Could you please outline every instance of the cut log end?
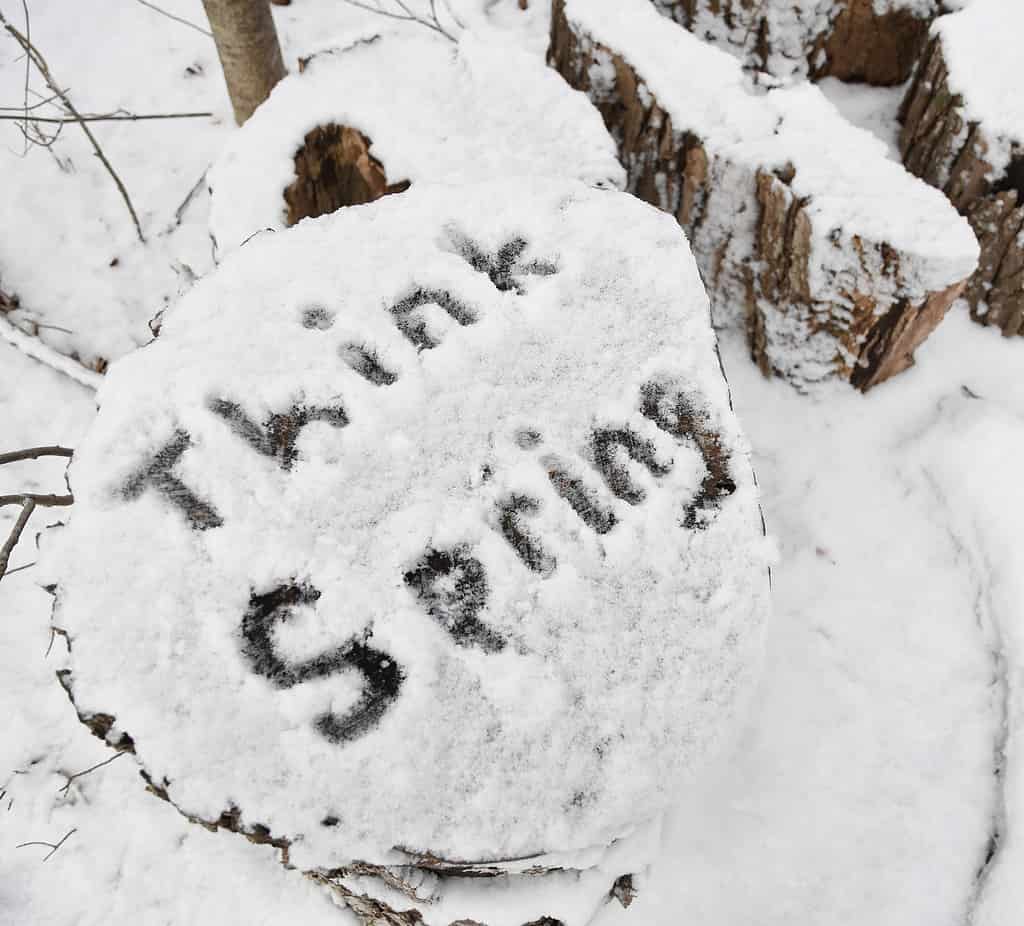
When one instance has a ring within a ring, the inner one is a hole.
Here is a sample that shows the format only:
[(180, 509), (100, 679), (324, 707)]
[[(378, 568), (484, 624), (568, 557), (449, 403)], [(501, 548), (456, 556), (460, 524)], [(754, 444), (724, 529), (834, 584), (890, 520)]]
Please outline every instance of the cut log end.
[[(891, 86), (901, 84), (909, 78), (926, 42), (931, 17), (907, 8), (891, 9), (881, 13), (876, 12), (873, 0), (849, 0), (832, 23), (831, 30), (818, 40), (810, 56), (812, 75), (815, 79), (830, 76), (845, 81), (863, 82), (877, 86)], [(813, 63), (820, 58), (819, 48), (824, 51), (824, 64), (816, 68)]]
[(408, 181), (389, 184), (382, 164), (370, 154), (371, 140), (355, 129), (331, 123), (314, 129), (307, 134), (295, 155), (295, 179), (284, 191), (288, 226), (294, 225), (302, 219), (325, 215), (344, 207), (369, 203), (383, 196), (404, 191), (410, 186)]

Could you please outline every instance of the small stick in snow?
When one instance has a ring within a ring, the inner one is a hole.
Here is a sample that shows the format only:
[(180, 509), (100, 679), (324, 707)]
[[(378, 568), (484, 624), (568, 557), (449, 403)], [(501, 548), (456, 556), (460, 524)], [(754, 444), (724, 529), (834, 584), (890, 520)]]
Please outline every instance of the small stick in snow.
[[(121, 121), (144, 121), (200, 118), (213, 117), (213, 112), (189, 112), (187, 113), (152, 114), (115, 113), (80, 115), (73, 117), (49, 117), (35, 116), (31, 117), (31, 121), (37, 123), (65, 125), (63, 124)], [(15, 121), (19, 123), (23, 121), (23, 115), (6, 115), (0, 114), (0, 121)]]
[[(0, 551), (0, 581), (6, 575), (10, 557), (36, 507), (60, 507), (72, 505), (74, 501), (73, 494), (63, 495), (24, 493), (0, 496), (0, 507), (11, 505), (20, 505), (22, 509), (8, 537)], [(73, 450), (54, 445), (36, 447), (0, 454), (0, 465), (13, 462), (36, 459), (42, 456), (55, 456), (69, 458), (73, 457)]]
[(413, 12), (403, 0), (392, 0), (402, 12), (397, 12), (385, 9), (380, 5), (380, 0), (376, 0), (376, 5), (371, 5), (361, 0), (344, 0), (351, 6), (388, 18), (420, 24), (442, 35), (454, 43), (457, 38), (442, 26), (436, 10), (436, 0), (430, 0), (430, 18), (420, 16)]
[(31, 448), (0, 454), (0, 465), (26, 460), (33, 460), (43, 456), (55, 456), (71, 458), (75, 452), (71, 449), (56, 445), (52, 446), (44, 446)]
[(57, 507), (70, 506), (74, 501), (73, 496), (69, 494), (60, 496), (52, 494), (25, 494), (0, 495), (0, 507), (16, 504), (24, 506), (30, 503), (35, 507)]
[(100, 768), (111, 763), (125, 754), (124, 752), (118, 752), (104, 760), (80, 772), (69, 775), (62, 773), (67, 779), (66, 783), (59, 791), (60, 794), (67, 795), (71, 785), (77, 779), (83, 777)]
[(213, 39), (213, 33), (198, 25), (188, 20), (178, 16), (166, 10), (147, 0), (137, 0), (140, 4), (172, 20), (189, 27), (198, 32)]
[(35, 841), (18, 844), (15, 848), (21, 848), (31, 846), (43, 846), (47, 847), (51, 850), (43, 859), (44, 863), (62, 846), (69, 837), (77, 831), (77, 828), (72, 828), (56, 844), (43, 841)]
[(77, 122), (89, 141), (96, 155), (114, 181), (128, 209), (135, 227), (137, 235), (141, 243), (146, 243), (139, 219), (126, 188), (106, 156), (98, 142), (81, 115), (74, 106), (66, 92), (60, 88), (50, 71), (47, 61), (31, 41), (8, 21), (0, 11), (0, 23), (21, 47), (38, 71), (51, 91), (56, 95), (73, 118)]
[(36, 506), (34, 501), (28, 500), (23, 504), (21, 512), (0, 552), (0, 581), (4, 577), (11, 553), (18, 542), (30, 517)]
[(36, 361), (94, 391), (98, 388), (103, 379), (102, 374), (81, 364), (77, 359), (59, 353), (37, 338), (30, 335), (16, 326), (0, 312), (0, 336), (23, 354)]

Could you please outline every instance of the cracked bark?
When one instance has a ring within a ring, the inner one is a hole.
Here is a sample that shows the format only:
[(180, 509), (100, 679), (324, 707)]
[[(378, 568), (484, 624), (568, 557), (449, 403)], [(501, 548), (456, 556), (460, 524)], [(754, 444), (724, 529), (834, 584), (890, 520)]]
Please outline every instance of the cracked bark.
[[(698, 34), (705, 30), (711, 19), (719, 20), (729, 49), (740, 56), (748, 68), (759, 71), (772, 71), (774, 62), (791, 62), (790, 67), (799, 74), (805, 68), (813, 80), (831, 76), (842, 80), (884, 86), (900, 84), (907, 80), (926, 41), (929, 25), (938, 11), (935, 4), (877, 11), (873, 0), (836, 0), (826, 27), (818, 33), (805, 28), (794, 44), (792, 32), (785, 36), (778, 33), (778, 20), (794, 7), (791, 0), (660, 0), (653, 0), (658, 11)], [(790, 24), (790, 29), (801, 29), (801, 24), (797, 21)], [(793, 73), (787, 71), (776, 76), (789, 78)], [(798, 53), (805, 63), (798, 63), (793, 57)]]
[[(764, 373), (784, 373), (770, 349), (764, 307), (805, 319), (810, 334), (824, 332), (838, 344), (833, 373), (864, 391), (913, 365), (913, 351), (935, 329), (965, 284), (926, 294), (918, 303), (899, 297), (901, 253), (884, 242), (862, 240), (853, 229), (845, 229), (866, 270), (869, 264), (880, 268), (861, 291), (843, 291), (841, 300), (815, 292), (811, 285), (812, 224), (809, 214), (810, 199), (797, 197), (790, 188), (795, 172), (792, 166), (776, 171), (766, 165), (748, 178), (753, 194), (733, 216), (714, 215), (721, 228), (713, 247), (694, 246), (694, 254), (713, 303), (718, 292), (741, 290), (751, 355)], [(564, 0), (554, 0), (548, 60), (571, 86), (588, 94), (617, 144), (630, 192), (676, 217), (692, 243), (700, 240), (696, 232), (707, 227), (709, 202), (718, 182), (736, 165), (715, 154), (711, 142), (673, 121), (634, 67), (615, 51), (584, 34), (566, 15)], [(757, 215), (753, 259), (730, 260), (730, 244), (748, 215)], [(610, 61), (614, 72), (614, 88), (594, 84), (603, 61)], [(881, 303), (879, 293), (895, 288), (897, 297)]]
[(940, 36), (931, 39), (900, 109), (900, 147), (905, 167), (928, 183), (943, 190), (954, 205), (969, 220), (982, 248), (978, 267), (964, 291), (974, 321), (998, 327), (1007, 336), (1024, 334), (1024, 148), (1014, 148), (1008, 168), (997, 172), (987, 158), (991, 144), (984, 125), (968, 120), (963, 98), (951, 90)]

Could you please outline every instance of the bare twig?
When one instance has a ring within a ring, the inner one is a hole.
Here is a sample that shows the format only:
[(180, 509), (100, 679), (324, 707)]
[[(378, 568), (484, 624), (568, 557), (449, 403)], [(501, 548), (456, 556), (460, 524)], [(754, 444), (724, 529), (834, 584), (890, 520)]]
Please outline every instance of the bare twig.
[[(22, 153), (27, 153), (28, 143), (28, 119), (29, 105), (28, 103), (31, 68), (31, 62), (28, 55), (26, 55), (25, 62), (24, 96), (23, 95), (24, 109), (23, 135), (25, 136), (25, 148)], [(31, 26), (27, 0), (22, 0), (22, 4), (25, 20), (26, 37), (30, 37)]]
[(66, 784), (57, 792), (66, 795), (72, 783), (77, 779), (85, 776), (98, 769), (111, 763), (125, 754), (124, 752), (119, 752), (83, 771), (69, 775), (63, 773), (67, 779)]
[(20, 539), (29, 519), (35, 508), (35, 503), (30, 500), (23, 504), (22, 510), (0, 552), (0, 581), (4, 577), (11, 553)]
[(375, 0), (375, 5), (359, 0), (343, 0), (349, 5), (387, 18), (416, 23), (438, 33), (451, 41), (455, 42), (456, 38), (442, 24), (437, 14), (436, 5), (436, 0), (430, 0), (430, 18), (415, 14), (403, 0), (391, 0), (401, 12), (385, 9), (381, 4), (381, 0)]
[(192, 202), (203, 189), (207, 174), (205, 169), (175, 211), (173, 220), (164, 231), (163, 234), (168, 234), (172, 232), (181, 225), (185, 214)]
[[(147, 114), (117, 113), (86, 115), (79, 115), (75, 117), (52, 117), (34, 116), (30, 120), (35, 123), (64, 125), (63, 124), (102, 122), (166, 120), (213, 117), (213, 112), (193, 112), (191, 113)], [(0, 121), (22, 121), (22, 116), (0, 114)]]
[(6, 570), (7, 571), (3, 574), (8, 576), (27, 569), (32, 567), (36, 565), (36, 561), (34, 561), (15, 568)]
[(15, 107), (0, 107), (0, 112), (13, 112), (22, 113), (35, 110), (56, 100), (58, 98), (55, 94), (45, 98), (42, 98), (33, 104), (29, 105), (26, 98), (24, 105)]
[[(37, 507), (60, 507), (72, 505), (75, 500), (70, 492), (66, 495), (23, 493), (8, 495), (0, 495), (0, 507), (11, 505), (21, 505), (21, 511), (0, 551), (0, 581), (8, 574), (7, 569), (12, 552), (20, 540), (30, 518)], [(74, 453), (70, 449), (55, 445), (37, 447), (0, 454), (0, 465), (13, 462), (37, 459), (44, 456), (54, 456), (70, 459)]]
[[(26, 36), (13, 26), (0, 11), (0, 22), (23, 50), (37, 69), (51, 91), (60, 98), (63, 105), (78, 124), (89, 141), (95, 153), (115, 183), (129, 211), (140, 242), (145, 243), (145, 238), (136, 212), (123, 182), (109, 161), (95, 137), (65, 91), (61, 89), (52, 74), (45, 58)], [(23, 129), (28, 138), (27, 128)]]
[(0, 465), (27, 460), (33, 460), (45, 456), (55, 456), (69, 458), (73, 456), (74, 451), (69, 448), (54, 445), (36, 447), (0, 454)]
[(77, 831), (76, 828), (72, 828), (57, 844), (41, 841), (35, 841), (18, 844), (15, 848), (21, 848), (31, 846), (41, 846), (48, 847), (51, 851), (44, 857), (43, 862), (47, 861), (65, 842), (69, 837)]
[(0, 507), (11, 505), (20, 505), (24, 506), (30, 503), (35, 507), (63, 507), (73, 505), (74, 499), (72, 495), (36, 494), (22, 494), (0, 495)]
[(167, 11), (147, 0), (137, 0), (140, 4), (168, 18), (186, 26), (213, 39), (213, 33), (192, 22)]
[(76, 357), (69, 357), (59, 353), (36, 337), (30, 335), (13, 324), (5, 316), (0, 310), (0, 338), (8, 342), (23, 354), (36, 361), (92, 390), (96, 390), (104, 378), (101, 374), (79, 362)]

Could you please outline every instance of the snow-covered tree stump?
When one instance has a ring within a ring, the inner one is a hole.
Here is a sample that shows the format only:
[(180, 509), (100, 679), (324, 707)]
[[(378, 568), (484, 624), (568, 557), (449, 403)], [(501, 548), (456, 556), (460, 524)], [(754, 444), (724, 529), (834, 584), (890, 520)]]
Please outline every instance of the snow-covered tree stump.
[(745, 68), (769, 74), (781, 80), (829, 77), (883, 86), (902, 83), (909, 77), (928, 37), (928, 26), (940, 10), (939, 0), (818, 0), (798, 3), (788, 0), (651, 0), (657, 9), (699, 37), (740, 58)]
[(651, 0), (658, 10), (705, 40), (738, 57), (748, 69), (765, 72), (781, 80), (830, 77), (885, 86), (903, 83), (909, 77), (926, 41), (929, 23), (940, 11), (940, 0), (808, 0), (798, 3), (786, 0)]
[(60, 676), (82, 721), (113, 747), (134, 752), (151, 790), (193, 821), (265, 842), (373, 924), (584, 924), (610, 896), (628, 903), (665, 807), (732, 735), (758, 670), (768, 593), (767, 552), (746, 446), (733, 413), (697, 268), (675, 221), (627, 194), (592, 189), (577, 181), (519, 181), (458, 188), (418, 185), (406, 193), (262, 237), (239, 249), (166, 313), (159, 338), (110, 369), (94, 426), (77, 451), (70, 476), (77, 501), (69, 524), (52, 542), (49, 573), (60, 577), (53, 621), (69, 635), (69, 663)]
[(883, 143), (846, 123), (815, 86), (805, 85), (755, 95), (748, 91), (740, 63), (659, 16), (648, 0), (555, 0), (549, 59), (571, 85), (586, 92), (599, 109), (619, 147), (630, 191), (676, 216), (688, 235), (710, 296), (716, 322), (725, 324), (742, 314), (758, 365), (800, 384), (837, 376), (865, 390), (912, 365), (913, 351), (939, 323), (976, 265), (978, 247), (968, 225), (942, 196), (888, 158)]
[(241, 130), (234, 134), (211, 172), (211, 232), (220, 254), (225, 254), (261, 230), (277, 230), (342, 207), (362, 204), (420, 183), (456, 184), (513, 176), (571, 177), (595, 186), (621, 188), (624, 181), (613, 144), (594, 109), (550, 69), (517, 48), (466, 33), (458, 45), (425, 33), (372, 35), (349, 46), (322, 52), (304, 61), (302, 71), (285, 78)]
[(1024, 334), (1024, 108), (1020, 103), (1021, 50), (1019, 38), (1024, 22), (1024, 8), (1014, 0), (977, 0), (968, 10), (940, 19), (902, 106), (901, 150), (908, 169), (944, 191), (970, 222), (981, 245), (981, 260), (965, 291), (973, 319), (998, 327), (1007, 335)]

